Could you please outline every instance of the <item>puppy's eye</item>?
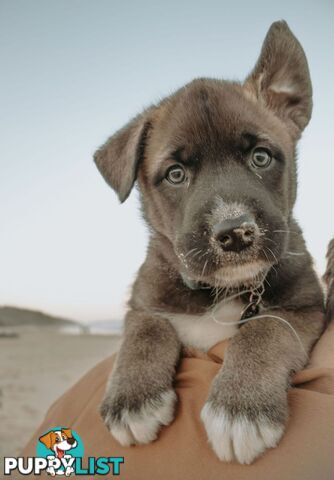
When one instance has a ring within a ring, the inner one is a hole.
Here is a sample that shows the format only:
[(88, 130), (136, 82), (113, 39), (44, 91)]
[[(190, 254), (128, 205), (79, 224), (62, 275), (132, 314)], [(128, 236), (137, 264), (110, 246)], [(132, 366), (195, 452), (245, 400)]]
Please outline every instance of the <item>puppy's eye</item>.
[(272, 158), (271, 154), (268, 150), (261, 148), (255, 148), (252, 153), (252, 157), (251, 161), (252, 165), (253, 166), (257, 168), (265, 168), (269, 166), (272, 160)]
[(185, 171), (182, 166), (178, 165), (173, 165), (167, 170), (166, 177), (165, 177), (170, 183), (175, 184), (180, 184), (184, 182), (186, 178), (186, 176)]

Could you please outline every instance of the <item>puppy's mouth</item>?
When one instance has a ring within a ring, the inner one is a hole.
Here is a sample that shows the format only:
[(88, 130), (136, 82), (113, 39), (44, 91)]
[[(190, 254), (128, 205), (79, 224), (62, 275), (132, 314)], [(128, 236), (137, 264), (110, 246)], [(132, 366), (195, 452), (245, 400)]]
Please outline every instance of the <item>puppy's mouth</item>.
[(269, 263), (258, 259), (257, 261), (247, 263), (239, 265), (229, 266), (223, 267), (214, 273), (214, 285), (221, 287), (237, 287), (241, 285), (248, 286), (252, 286), (262, 282), (271, 266)]
[(56, 450), (57, 458), (63, 458), (65, 454), (65, 451), (56, 446)]
[(255, 286), (263, 282), (267, 274), (273, 265), (277, 263), (279, 255), (277, 251), (270, 250), (271, 254), (268, 254), (260, 242), (247, 251), (238, 253), (230, 252), (222, 254), (216, 249), (209, 246), (205, 248), (195, 248), (188, 250), (185, 254), (177, 253), (180, 263), (180, 273), (183, 279), (188, 286), (198, 283), (218, 288), (237, 288), (243, 286), (248, 287)]
[(205, 285), (217, 288), (237, 288), (241, 286), (250, 287), (255, 286), (263, 282), (272, 264), (260, 259), (252, 262), (246, 262), (242, 264), (228, 265), (222, 267), (207, 275), (200, 275), (190, 272), (189, 269), (181, 269), (181, 275), (185, 284), (189, 287), (194, 289), (199, 285)]
[(238, 210), (235, 215), (211, 226), (207, 223), (201, 223), (199, 227), (194, 230), (178, 236), (175, 240), (175, 251), (180, 263), (180, 273), (188, 286), (193, 282), (203, 283), (211, 287), (224, 288), (252, 287), (262, 283), (270, 269), (278, 262), (286, 247), (286, 232), (282, 218), (271, 219), (271, 229), (267, 226), (266, 222), (259, 223), (254, 216), (248, 213), (241, 214)]

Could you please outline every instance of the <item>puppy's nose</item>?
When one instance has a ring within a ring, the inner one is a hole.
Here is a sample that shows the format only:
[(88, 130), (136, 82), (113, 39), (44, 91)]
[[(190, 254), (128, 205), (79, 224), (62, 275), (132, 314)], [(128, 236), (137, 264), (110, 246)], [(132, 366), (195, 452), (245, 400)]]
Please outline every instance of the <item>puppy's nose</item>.
[(215, 238), (219, 243), (221, 247), (224, 251), (231, 251), (238, 252), (252, 245), (257, 234), (258, 228), (254, 220), (251, 216), (245, 214), (235, 218), (225, 220), (217, 224), (213, 228), (213, 234)]
[(68, 436), (67, 441), (70, 445), (73, 445), (75, 442), (75, 438), (73, 437), (69, 437)]

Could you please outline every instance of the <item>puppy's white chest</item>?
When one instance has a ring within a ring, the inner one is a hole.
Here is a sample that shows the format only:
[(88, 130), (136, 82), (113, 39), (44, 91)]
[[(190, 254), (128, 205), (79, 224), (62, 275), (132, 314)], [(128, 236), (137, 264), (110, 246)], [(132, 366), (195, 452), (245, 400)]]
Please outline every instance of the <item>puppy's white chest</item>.
[(218, 304), (212, 309), (204, 314), (200, 315), (180, 314), (173, 314), (167, 313), (163, 315), (168, 318), (176, 330), (182, 343), (186, 346), (197, 348), (206, 351), (210, 349), (215, 344), (225, 339), (232, 337), (238, 331), (238, 325), (244, 306), (240, 299), (235, 299), (228, 302), (223, 301)]

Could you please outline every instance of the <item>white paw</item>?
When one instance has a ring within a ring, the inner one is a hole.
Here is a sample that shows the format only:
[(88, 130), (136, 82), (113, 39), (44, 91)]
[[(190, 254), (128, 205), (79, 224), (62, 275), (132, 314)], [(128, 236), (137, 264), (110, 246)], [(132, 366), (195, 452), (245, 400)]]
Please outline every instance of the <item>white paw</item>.
[(144, 404), (139, 412), (134, 413), (127, 410), (123, 410), (121, 420), (117, 422), (111, 419), (109, 413), (104, 420), (114, 438), (123, 446), (127, 446), (135, 444), (146, 444), (151, 442), (156, 439), (161, 426), (170, 424), (174, 417), (174, 409), (177, 398), (176, 394), (173, 390), (169, 390), (161, 395), (159, 401), (154, 402), (148, 402)]
[(206, 429), (209, 441), (218, 458), (223, 461), (229, 462), (234, 460), (242, 464), (249, 464), (265, 451), (266, 449), (275, 447), (278, 443), (284, 432), (284, 427), (281, 425), (275, 426), (265, 419), (250, 420), (245, 416), (241, 415), (231, 419), (226, 413), (222, 407), (216, 412), (209, 403), (206, 403), (201, 412), (201, 417)]

